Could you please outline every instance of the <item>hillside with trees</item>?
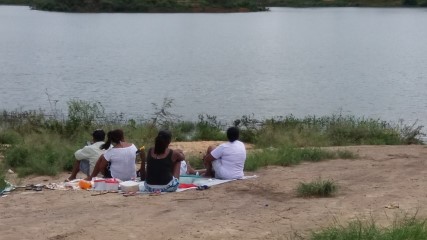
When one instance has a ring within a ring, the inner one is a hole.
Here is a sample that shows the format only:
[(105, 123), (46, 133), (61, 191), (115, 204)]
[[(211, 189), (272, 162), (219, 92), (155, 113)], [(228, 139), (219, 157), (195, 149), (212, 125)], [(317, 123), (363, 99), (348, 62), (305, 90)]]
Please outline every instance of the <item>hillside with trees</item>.
[(76, 12), (237, 12), (260, 11), (266, 10), (266, 1), (254, 0), (147, 0), (143, 1), (139, 0), (31, 0), (30, 5), (31, 9), (51, 11)]
[(427, 7), (427, 0), (0, 0), (0, 4), (27, 5), (36, 10), (70, 12), (242, 12), (267, 11), (269, 7)]

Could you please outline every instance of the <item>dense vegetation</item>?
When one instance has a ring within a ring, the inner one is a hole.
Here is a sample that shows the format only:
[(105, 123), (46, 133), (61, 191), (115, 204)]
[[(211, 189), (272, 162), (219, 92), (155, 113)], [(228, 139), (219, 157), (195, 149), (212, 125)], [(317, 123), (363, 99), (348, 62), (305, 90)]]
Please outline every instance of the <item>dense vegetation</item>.
[[(134, 143), (138, 146), (151, 145), (158, 129), (168, 128), (173, 132), (174, 141), (217, 140), (226, 140), (224, 130), (231, 125), (239, 126), (241, 130), (241, 139), (245, 142), (254, 144), (259, 150), (249, 155), (245, 166), (246, 170), (254, 170), (265, 165), (280, 165), (284, 166), (298, 163), (302, 161), (319, 161), (323, 159), (340, 158), (356, 158), (350, 152), (331, 152), (318, 148), (324, 146), (354, 145), (363, 144), (412, 144), (420, 143), (419, 138), (422, 134), (422, 126), (397, 124), (392, 124), (376, 119), (357, 118), (353, 116), (336, 115), (321, 117), (311, 116), (299, 119), (291, 115), (284, 117), (275, 117), (263, 120), (256, 119), (252, 116), (244, 116), (229, 123), (223, 123), (214, 116), (206, 115), (199, 115), (198, 121), (193, 122), (181, 120), (179, 116), (171, 112), (173, 101), (167, 98), (161, 105), (154, 104), (153, 114), (149, 116), (142, 116), (137, 119), (127, 119), (122, 113), (107, 114), (102, 104), (79, 100), (72, 100), (68, 102), (67, 116), (57, 109), (52, 109), (48, 112), (42, 111), (4, 111), (0, 116), (0, 144), (6, 144), (10, 147), (0, 149), (1, 153), (5, 157), (4, 164), (0, 168), (12, 168), (22, 176), (30, 174), (53, 175), (62, 170), (70, 170), (73, 162), (73, 152), (81, 147), (91, 138), (90, 133), (97, 128), (102, 128), (106, 131), (118, 128), (124, 129), (127, 140)], [(200, 156), (188, 156), (200, 162)]]
[(193, 0), (149, 0), (145, 1), (137, 0), (30, 0), (30, 6), (34, 9), (52, 11), (77, 12), (217, 12), (240, 11), (259, 11), (266, 10), (265, 6), (256, 0), (201, 0), (197, 1)]
[(29, 5), (31, 0), (0, 0), (0, 6), (1, 4), (12, 5)]
[(280, 6), (285, 7), (400, 7), (405, 6), (414, 7), (418, 6), (427, 7), (427, 0), (332, 0), (148, 0), (144, 1), (138, 0), (0, 0), (0, 4), (28, 5), (34, 9), (50, 11), (79, 12), (224, 12), (247, 11), (263, 11), (268, 10), (268, 7), (276, 7)]

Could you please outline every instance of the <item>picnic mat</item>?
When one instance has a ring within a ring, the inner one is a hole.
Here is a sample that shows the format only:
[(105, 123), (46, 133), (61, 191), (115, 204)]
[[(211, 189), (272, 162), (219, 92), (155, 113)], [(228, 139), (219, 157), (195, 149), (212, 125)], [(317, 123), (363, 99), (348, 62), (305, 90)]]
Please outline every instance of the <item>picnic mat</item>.
[[(50, 183), (45, 185), (39, 184), (34, 185), (32, 184), (24, 186), (14, 186), (9, 183), (6, 189), (1, 189), (0, 196), (4, 196), (14, 190), (18, 188), (25, 188), (25, 190), (29, 190), (42, 191), (43, 189), (56, 190), (82, 190), (77, 183), (82, 179), (76, 179), (70, 182)], [(191, 179), (191, 183), (181, 183), (177, 191), (175, 192), (182, 192), (191, 189), (198, 189), (196, 188), (206, 189), (216, 185), (238, 180), (243, 180), (247, 179), (256, 178), (258, 175), (245, 176), (241, 179), (223, 180), (212, 178), (204, 178), (196, 176), (188, 175), (187, 174), (187, 178)], [(140, 189), (142, 189), (144, 185), (144, 180), (139, 182)], [(107, 192), (105, 191), (99, 191), (91, 189), (87, 189), (90, 191), (97, 192)], [(147, 192), (137, 192), (140, 194), (149, 193)], [(120, 189), (119, 191), (112, 191), (121, 193)], [(96, 195), (102, 195), (101, 193)]]

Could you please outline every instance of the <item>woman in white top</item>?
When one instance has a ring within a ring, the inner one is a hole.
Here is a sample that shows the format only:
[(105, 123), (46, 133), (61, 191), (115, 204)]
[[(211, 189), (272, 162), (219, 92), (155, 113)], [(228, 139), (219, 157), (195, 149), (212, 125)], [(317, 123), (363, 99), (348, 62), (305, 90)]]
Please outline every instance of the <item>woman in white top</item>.
[(227, 137), (229, 142), (221, 144), (221, 145), (215, 148), (213, 147), (209, 147), (205, 156), (203, 160), (206, 168), (206, 173), (203, 175), (206, 177), (213, 177), (226, 180), (233, 179), (239, 179), (243, 178), (244, 174), (243, 170), (244, 168), (246, 157), (246, 152), (245, 145), (239, 140), (239, 129), (236, 127), (230, 127), (227, 131)]
[[(86, 180), (90, 180), (101, 172), (107, 178), (111, 177), (119, 179), (123, 181), (130, 180), (136, 178), (136, 168), (135, 164), (136, 156), (137, 149), (134, 144), (129, 143), (125, 142), (124, 137), (123, 130), (118, 129), (108, 132), (107, 136), (107, 140), (104, 145), (101, 146), (101, 148), (107, 150), (98, 160), (91, 175)], [(109, 148), (111, 144), (113, 147)]]

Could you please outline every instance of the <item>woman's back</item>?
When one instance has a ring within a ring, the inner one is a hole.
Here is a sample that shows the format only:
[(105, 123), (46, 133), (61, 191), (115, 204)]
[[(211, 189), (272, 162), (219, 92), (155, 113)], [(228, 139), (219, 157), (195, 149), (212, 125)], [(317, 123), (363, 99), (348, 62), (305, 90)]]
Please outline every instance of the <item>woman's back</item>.
[(120, 148), (115, 147), (108, 150), (104, 153), (104, 156), (107, 161), (111, 163), (110, 168), (111, 174), (113, 178), (117, 178), (124, 181), (131, 180), (132, 178), (136, 178), (136, 169), (135, 162), (137, 149), (134, 144), (130, 144), (132, 145), (126, 147)]
[(163, 185), (167, 184), (172, 180), (173, 176), (173, 169), (174, 165), (172, 160), (173, 150), (167, 148), (168, 153), (167, 153), (166, 157), (161, 158), (153, 157), (153, 150), (149, 149), (147, 156), (147, 173), (146, 180), (147, 184), (156, 185)]

